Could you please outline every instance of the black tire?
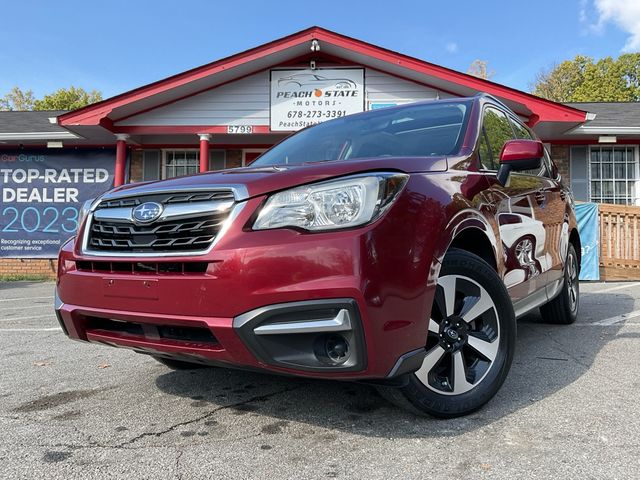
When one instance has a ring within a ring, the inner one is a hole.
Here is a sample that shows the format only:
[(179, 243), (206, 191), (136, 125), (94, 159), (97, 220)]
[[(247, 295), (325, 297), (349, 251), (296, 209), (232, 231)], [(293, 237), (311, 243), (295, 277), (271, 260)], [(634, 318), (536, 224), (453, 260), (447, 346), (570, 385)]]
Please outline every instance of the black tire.
[[(441, 418), (451, 418), (466, 415), (480, 408), (494, 396), (502, 385), (510, 369), (515, 348), (516, 334), (515, 316), (512, 303), (504, 284), (492, 267), (478, 256), (458, 249), (451, 249), (445, 257), (439, 277), (429, 322), (425, 361), (418, 371), (407, 375), (406, 381), (402, 387), (378, 387), (381, 395), (396, 405), (420, 415), (426, 414)], [(447, 297), (445, 292), (455, 292), (455, 296)], [(464, 373), (456, 381), (456, 371)]]
[(559, 294), (553, 299), (546, 304), (540, 307), (540, 311), (543, 318), (546, 322), (556, 324), (563, 324), (567, 325), (575, 322), (577, 318), (579, 307), (579, 282), (578, 278), (579, 270), (579, 266), (577, 254), (574, 246), (570, 243), (568, 248), (564, 271), (564, 280), (562, 288)]
[(152, 358), (173, 370), (191, 370), (195, 369), (208, 368), (207, 365), (189, 362), (178, 360), (157, 356), (152, 356)]

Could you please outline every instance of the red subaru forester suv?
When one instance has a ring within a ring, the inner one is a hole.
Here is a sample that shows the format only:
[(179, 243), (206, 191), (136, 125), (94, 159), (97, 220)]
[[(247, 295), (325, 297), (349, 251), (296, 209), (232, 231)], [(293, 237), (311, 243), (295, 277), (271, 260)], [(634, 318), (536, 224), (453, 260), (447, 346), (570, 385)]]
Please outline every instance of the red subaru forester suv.
[(488, 95), (471, 98), (432, 101), (376, 110), (332, 120), (296, 133), (266, 152), (252, 166), (117, 188), (86, 204), (77, 236), (61, 247), (55, 311), (65, 332), (70, 338), (126, 348), (149, 355), (172, 368), (194, 368), (202, 365), (243, 368), (296, 376), (373, 382), (390, 401), (416, 412), (452, 418), (482, 407), (497, 391), (507, 376), (514, 353), (517, 318), (539, 307), (546, 321), (571, 324), (577, 317), (579, 294), (580, 243), (571, 195), (539, 140), (505, 105)]

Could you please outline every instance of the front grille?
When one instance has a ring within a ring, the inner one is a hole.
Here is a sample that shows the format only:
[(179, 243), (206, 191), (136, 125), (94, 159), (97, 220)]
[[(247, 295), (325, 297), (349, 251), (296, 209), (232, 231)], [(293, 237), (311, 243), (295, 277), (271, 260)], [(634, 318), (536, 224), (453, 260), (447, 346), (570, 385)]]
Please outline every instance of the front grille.
[(155, 202), (165, 204), (185, 203), (216, 200), (234, 200), (233, 192), (228, 190), (219, 190), (221, 191), (189, 192), (182, 192), (150, 194), (134, 197), (130, 197), (119, 199), (108, 200), (102, 201), (96, 209), (122, 207), (134, 207), (146, 202)]
[[(231, 212), (231, 208), (223, 208), (219, 210), (213, 207), (221, 205), (226, 206), (232, 205), (233, 195), (232, 191), (215, 191), (213, 192), (180, 192), (168, 194), (154, 194), (103, 201), (99, 204), (88, 228), (87, 246), (90, 251), (109, 253), (151, 253), (202, 252), (210, 247)], [(139, 224), (132, 221), (129, 214), (124, 218), (118, 215), (110, 216), (110, 212), (129, 212), (136, 206), (146, 202), (162, 203), (167, 213), (172, 208), (180, 208), (179, 215), (147, 224)], [(213, 206), (208, 211), (208, 204)]]
[(197, 251), (206, 249), (215, 238), (228, 214), (226, 211), (224, 214), (214, 215), (208, 215), (203, 218), (192, 218), (176, 221), (164, 222), (148, 226), (136, 225), (132, 223), (109, 222), (94, 220), (91, 226), (89, 244), (92, 249), (119, 252), (141, 252)]
[(209, 263), (207, 262), (120, 262), (98, 261), (77, 261), (76, 266), (79, 271), (103, 273), (134, 274), (145, 274), (196, 275), (201, 275), (206, 273)]

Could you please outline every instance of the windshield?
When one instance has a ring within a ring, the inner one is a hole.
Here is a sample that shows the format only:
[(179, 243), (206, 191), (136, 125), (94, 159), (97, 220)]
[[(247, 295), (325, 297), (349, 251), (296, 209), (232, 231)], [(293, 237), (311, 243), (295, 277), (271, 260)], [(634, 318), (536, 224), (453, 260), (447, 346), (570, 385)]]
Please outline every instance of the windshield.
[(459, 102), (439, 102), (435, 101), (398, 108), (389, 108), (377, 110), (325, 122), (302, 131), (288, 138), (268, 151), (255, 161), (251, 166), (277, 165), (377, 157), (417, 157), (444, 156), (457, 153), (463, 134), (468, 115), (469, 103)]

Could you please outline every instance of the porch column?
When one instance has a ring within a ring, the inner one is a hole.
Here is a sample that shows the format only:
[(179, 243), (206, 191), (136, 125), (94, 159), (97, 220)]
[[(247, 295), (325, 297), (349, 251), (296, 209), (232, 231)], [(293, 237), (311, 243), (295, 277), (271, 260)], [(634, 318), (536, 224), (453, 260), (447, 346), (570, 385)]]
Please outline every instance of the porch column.
[(199, 134), (200, 144), (200, 156), (199, 171), (204, 172), (208, 171), (209, 167), (209, 150), (211, 134)]
[(114, 186), (116, 187), (120, 186), (124, 183), (125, 177), (126, 158), (127, 140), (129, 139), (129, 135), (125, 134), (116, 134), (116, 154), (115, 171)]

